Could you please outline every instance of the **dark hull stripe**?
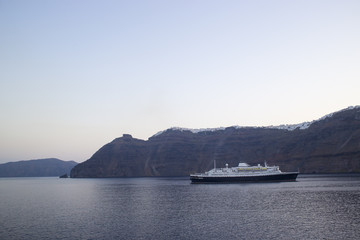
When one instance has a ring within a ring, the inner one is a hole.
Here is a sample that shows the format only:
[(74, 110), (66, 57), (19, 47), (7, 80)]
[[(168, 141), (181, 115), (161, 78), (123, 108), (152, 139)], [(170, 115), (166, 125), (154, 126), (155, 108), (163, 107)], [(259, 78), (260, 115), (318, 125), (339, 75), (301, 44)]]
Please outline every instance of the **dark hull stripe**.
[(190, 180), (194, 183), (231, 183), (252, 182), (267, 182), (288, 181), (296, 181), (296, 180), (298, 173), (284, 173), (280, 174), (273, 175), (253, 176), (246, 176), (224, 177), (211, 177), (190, 176)]

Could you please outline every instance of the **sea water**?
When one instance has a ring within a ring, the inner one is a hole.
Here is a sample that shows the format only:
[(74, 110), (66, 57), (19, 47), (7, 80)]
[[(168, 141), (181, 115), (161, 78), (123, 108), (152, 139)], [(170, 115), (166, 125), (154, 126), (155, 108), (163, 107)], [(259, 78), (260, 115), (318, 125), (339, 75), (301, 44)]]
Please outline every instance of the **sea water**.
[(360, 239), (360, 175), (300, 175), (296, 182), (232, 184), (191, 184), (188, 178), (139, 178), (91, 179), (29, 178), (0, 178), (0, 240), (11, 239), (128, 239)]

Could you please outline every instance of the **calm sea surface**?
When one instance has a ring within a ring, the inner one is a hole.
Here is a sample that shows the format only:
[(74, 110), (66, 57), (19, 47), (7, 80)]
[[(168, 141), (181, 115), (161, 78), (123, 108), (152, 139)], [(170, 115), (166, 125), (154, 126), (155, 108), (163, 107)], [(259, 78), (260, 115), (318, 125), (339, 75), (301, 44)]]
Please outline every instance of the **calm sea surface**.
[(194, 185), (186, 178), (139, 178), (117, 179), (70, 179), (48, 178), (0, 178), (0, 239), (24, 239), (28, 240), (49, 239), (360, 239), (360, 175), (341, 176), (333, 175), (309, 175), (299, 177), (297, 182), (237, 184), (216, 184)]

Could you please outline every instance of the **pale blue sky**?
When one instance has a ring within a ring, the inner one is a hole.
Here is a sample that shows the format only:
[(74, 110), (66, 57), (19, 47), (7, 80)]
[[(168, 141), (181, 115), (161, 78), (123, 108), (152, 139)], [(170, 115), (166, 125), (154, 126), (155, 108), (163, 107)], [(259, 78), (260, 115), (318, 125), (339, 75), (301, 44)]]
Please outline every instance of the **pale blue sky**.
[(26, 0), (0, 0), (0, 162), (51, 157), (81, 162), (86, 160), (103, 145), (124, 133), (146, 140), (157, 132), (174, 126), (190, 128), (210, 128), (233, 126), (262, 126), (299, 123), (320, 118), (324, 115), (360, 103), (360, 1), (319, 1), (315, 0), (283, 1), (212, 1), (208, 0), (156, 1), (106, 1), (46, 0), (42, 1)]

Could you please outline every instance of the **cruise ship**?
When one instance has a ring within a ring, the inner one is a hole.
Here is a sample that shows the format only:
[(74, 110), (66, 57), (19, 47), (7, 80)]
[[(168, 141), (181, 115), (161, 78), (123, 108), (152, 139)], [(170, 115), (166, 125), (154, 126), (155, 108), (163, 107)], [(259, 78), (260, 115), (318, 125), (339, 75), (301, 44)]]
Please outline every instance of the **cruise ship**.
[(257, 166), (251, 166), (246, 163), (239, 163), (237, 167), (229, 167), (227, 163), (224, 168), (217, 168), (214, 160), (214, 169), (204, 173), (198, 173), (190, 175), (190, 179), (192, 183), (230, 183), (253, 182), (267, 182), (290, 181), (296, 181), (297, 176), (299, 172), (282, 172), (278, 166), (268, 166), (265, 162), (265, 166), (261, 166), (259, 163)]

